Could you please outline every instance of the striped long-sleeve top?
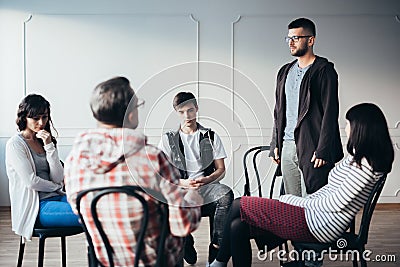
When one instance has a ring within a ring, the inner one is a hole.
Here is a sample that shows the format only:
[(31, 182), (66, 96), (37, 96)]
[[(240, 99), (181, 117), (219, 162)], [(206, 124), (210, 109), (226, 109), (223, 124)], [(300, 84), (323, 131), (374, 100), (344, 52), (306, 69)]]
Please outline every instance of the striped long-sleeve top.
[[(179, 171), (170, 164), (163, 152), (156, 148), (146, 144), (146, 137), (135, 130), (116, 128), (113, 129), (100, 129), (88, 130), (80, 134), (76, 139), (72, 149), (65, 163), (65, 181), (68, 200), (74, 209), (76, 205), (76, 199), (77, 193), (88, 188), (129, 185), (138, 185), (161, 192), (168, 202), (169, 206), (169, 218), (170, 234), (167, 238), (164, 251), (166, 261), (168, 266), (174, 266), (183, 246), (183, 237), (198, 228), (201, 217), (200, 210), (192, 196), (194, 192), (188, 192), (179, 186)], [(142, 216), (142, 208), (138, 201), (123, 195), (112, 194), (104, 197), (98, 203), (98, 215), (106, 232), (115, 253), (114, 258), (115, 266), (133, 266), (135, 258), (135, 249), (136, 239)], [(158, 212), (156, 199), (148, 195), (143, 195), (149, 206), (149, 219), (148, 228), (145, 234), (145, 244), (143, 252), (140, 263), (147, 266), (154, 266), (157, 257), (156, 253), (160, 232), (160, 217)], [(81, 200), (81, 211), (87, 223), (88, 230), (92, 238), (98, 259), (107, 266), (108, 262), (105, 248), (90, 213), (90, 205), (93, 195), (89, 194)], [(126, 160), (107, 173), (103, 174), (104, 167), (116, 161), (125, 151)]]
[(374, 172), (364, 158), (360, 167), (354, 162), (352, 162), (352, 156), (349, 156), (339, 164), (329, 173), (328, 184), (316, 192), (304, 198), (291, 195), (282, 195), (279, 201), (304, 208), (307, 224), (312, 234), (321, 242), (331, 242), (337, 239), (348, 228), (350, 223), (366, 202), (369, 195), (375, 183), (383, 174)]

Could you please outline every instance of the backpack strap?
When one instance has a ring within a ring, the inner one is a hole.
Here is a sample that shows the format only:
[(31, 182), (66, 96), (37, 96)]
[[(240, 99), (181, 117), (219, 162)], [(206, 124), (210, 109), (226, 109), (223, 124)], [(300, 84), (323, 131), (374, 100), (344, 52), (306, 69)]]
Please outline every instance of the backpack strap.
[(200, 131), (200, 155), (202, 163), (202, 168), (204, 171), (204, 175), (207, 176), (211, 174), (215, 171), (214, 156), (214, 146), (213, 148), (215, 132), (210, 129), (208, 129), (204, 134)]
[(187, 179), (188, 177), (186, 165), (186, 162), (184, 154), (184, 147), (182, 141), (180, 137), (179, 132), (175, 133), (175, 132), (170, 131), (166, 133), (166, 134), (168, 138), (169, 144), (171, 151), (171, 159), (175, 167), (177, 167), (180, 172), (181, 176), (181, 179)]
[(213, 145), (214, 143), (214, 138), (215, 132), (210, 129), (211, 130), (207, 131), (205, 136), (208, 136), (208, 134), (211, 141)]

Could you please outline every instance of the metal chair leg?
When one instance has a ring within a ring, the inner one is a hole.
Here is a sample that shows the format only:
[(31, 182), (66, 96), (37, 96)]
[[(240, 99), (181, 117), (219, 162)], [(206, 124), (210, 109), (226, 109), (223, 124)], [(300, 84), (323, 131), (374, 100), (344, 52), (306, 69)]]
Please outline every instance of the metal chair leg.
[(353, 263), (353, 267), (358, 267), (358, 259), (356, 258), (354, 258), (352, 262)]
[(97, 258), (96, 257), (95, 252), (92, 248), (92, 247), (88, 245), (87, 248), (88, 265), (88, 267), (96, 267), (98, 266), (97, 262)]
[(214, 241), (213, 240), (214, 228), (214, 214), (211, 216), (209, 216), (209, 222), (210, 226), (209, 224), (210, 232), (210, 242)]
[[(283, 249), (283, 245), (281, 245), (283, 244), (279, 245), (279, 251), (282, 251)], [(284, 266), (284, 263), (282, 259), (280, 259), (280, 266)]]
[(360, 263), (361, 261), (361, 267), (367, 267), (367, 263), (366, 260), (361, 257)]
[(39, 254), (38, 263), (38, 267), (43, 267), (44, 257), (44, 253), (45, 241), (46, 237), (40, 236), (39, 237)]
[(367, 267), (367, 263), (364, 257), (364, 255), (365, 247), (361, 247), (363, 248), (359, 250), (360, 258), (360, 263), (361, 267)]
[(20, 240), (19, 253), (18, 258), (17, 267), (21, 267), (22, 265), (23, 258), (24, 254), (25, 243), (23, 243), (23, 238), (21, 235)]
[(66, 267), (66, 240), (64, 236), (62, 237), (61, 238), (61, 249), (62, 251), (61, 250), (62, 254), (62, 267)]

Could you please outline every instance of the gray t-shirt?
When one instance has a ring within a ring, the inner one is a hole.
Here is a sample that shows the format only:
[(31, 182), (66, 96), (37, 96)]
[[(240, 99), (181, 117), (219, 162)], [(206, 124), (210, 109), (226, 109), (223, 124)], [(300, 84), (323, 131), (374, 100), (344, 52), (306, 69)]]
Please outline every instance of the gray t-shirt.
[[(51, 181), (50, 180), (50, 170), (49, 165), (46, 158), (46, 152), (42, 153), (38, 153), (33, 150), (26, 141), (25, 139), (24, 139), (32, 155), (36, 170), (36, 175), (45, 180)], [(42, 200), (50, 197), (60, 195), (56, 192), (43, 192), (39, 191), (39, 200)]]
[(286, 106), (286, 126), (284, 132), (284, 137), (283, 139), (288, 141), (290, 140), (294, 141), (294, 131), (297, 124), (298, 117), (299, 95), (300, 88), (302, 80), (307, 70), (310, 68), (311, 64), (304, 68), (300, 68), (296, 62), (291, 68), (288, 73), (287, 78), (285, 84)]

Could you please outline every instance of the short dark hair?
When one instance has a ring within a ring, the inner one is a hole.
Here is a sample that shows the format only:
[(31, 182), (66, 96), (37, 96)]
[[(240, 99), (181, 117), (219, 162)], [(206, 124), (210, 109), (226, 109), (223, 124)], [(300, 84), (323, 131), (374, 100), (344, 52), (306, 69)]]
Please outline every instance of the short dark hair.
[(314, 22), (309, 19), (305, 18), (299, 18), (289, 23), (288, 28), (289, 29), (298, 28), (302, 28), (306, 31), (310, 33), (310, 35), (315, 36), (316, 36), (316, 27), (314, 23)]
[(174, 97), (173, 102), (173, 106), (175, 110), (180, 107), (189, 103), (193, 103), (196, 108), (198, 106), (197, 101), (193, 93), (189, 92), (180, 92)]
[(128, 79), (124, 77), (116, 77), (98, 84), (95, 88), (92, 94), (90, 102), (90, 106), (94, 117), (100, 122), (117, 126), (122, 127), (125, 115), (128, 110), (129, 104), (131, 100), (134, 96), (134, 91), (131, 87)]
[(394, 151), (387, 124), (384, 114), (379, 107), (371, 103), (361, 103), (350, 108), (347, 112), (345, 117), (350, 123), (350, 134), (347, 145), (347, 152), (354, 157), (354, 161), (359, 165), (361, 165), (361, 161), (364, 156), (374, 171), (388, 173), (391, 171), (394, 158)]
[[(55, 138), (52, 134), (51, 129), (52, 128), (57, 132), (53, 125), (51, 117), (50, 104), (43, 96), (36, 94), (29, 94), (22, 100), (18, 107), (16, 123), (20, 131), (26, 130), (27, 124), (27, 118), (33, 118), (39, 115), (45, 114), (47, 111), (48, 117), (48, 122), (43, 129), (50, 133), (52, 141), (56, 146), (57, 142)], [(42, 141), (39, 137), (39, 142), (43, 145)]]

